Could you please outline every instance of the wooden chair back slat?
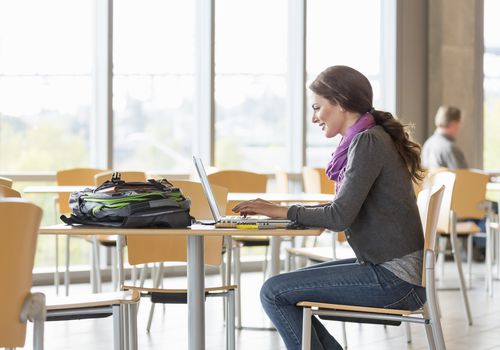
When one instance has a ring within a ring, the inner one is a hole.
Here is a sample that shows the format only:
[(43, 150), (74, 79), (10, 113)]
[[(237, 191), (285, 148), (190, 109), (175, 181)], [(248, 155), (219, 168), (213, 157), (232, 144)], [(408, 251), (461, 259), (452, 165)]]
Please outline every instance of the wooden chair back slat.
[(0, 347), (14, 348), (25, 346), (26, 324), (20, 321), (20, 312), (25, 299), (30, 292), (32, 285), (32, 276), (38, 231), (42, 215), (42, 209), (33, 204), (17, 198), (1, 198), (0, 203), (0, 274), (4, 288), (0, 288)]

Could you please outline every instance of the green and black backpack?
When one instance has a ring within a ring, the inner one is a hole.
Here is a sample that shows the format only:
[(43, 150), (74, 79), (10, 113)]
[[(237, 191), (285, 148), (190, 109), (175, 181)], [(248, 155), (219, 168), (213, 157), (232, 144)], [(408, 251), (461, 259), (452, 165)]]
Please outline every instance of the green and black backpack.
[(69, 204), (72, 211), (71, 217), (61, 216), (61, 220), (67, 224), (79, 224), (129, 228), (152, 227), (181, 228), (190, 226), (193, 218), (189, 215), (190, 200), (184, 197), (181, 191), (165, 179), (159, 181), (150, 179), (146, 182), (126, 182), (120, 179), (120, 173), (114, 173), (112, 179), (104, 183), (95, 189), (86, 189), (82, 191), (70, 193)]

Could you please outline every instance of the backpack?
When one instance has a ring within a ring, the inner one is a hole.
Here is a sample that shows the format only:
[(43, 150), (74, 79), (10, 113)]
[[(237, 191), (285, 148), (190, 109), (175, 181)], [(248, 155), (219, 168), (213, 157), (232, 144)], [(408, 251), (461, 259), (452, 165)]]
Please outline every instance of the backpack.
[(65, 223), (70, 225), (77, 224), (93, 225), (126, 228), (155, 227), (178, 228), (184, 228), (191, 225), (193, 218), (189, 215), (190, 200), (184, 197), (181, 191), (165, 179), (159, 181), (150, 179), (146, 182), (126, 182), (120, 179), (120, 173), (113, 173), (112, 178), (95, 189), (88, 189), (71, 193), (68, 204), (73, 211), (69, 218), (63, 215), (59, 218)]

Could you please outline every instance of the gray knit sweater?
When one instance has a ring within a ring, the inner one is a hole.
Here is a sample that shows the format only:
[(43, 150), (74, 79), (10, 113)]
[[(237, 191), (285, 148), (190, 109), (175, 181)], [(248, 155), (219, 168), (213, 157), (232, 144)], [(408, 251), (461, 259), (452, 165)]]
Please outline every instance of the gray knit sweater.
[[(410, 262), (410, 273), (405, 266), (410, 258), (421, 254), (424, 242), (422, 227), (409, 172), (403, 160), (397, 151), (391, 138), (381, 126), (376, 126), (355, 136), (349, 146), (347, 163), (344, 180), (333, 202), (320, 206), (291, 206), (288, 211), (287, 218), (307, 226), (324, 227), (336, 232), (345, 231), (347, 239), (361, 265), (367, 262), (394, 267), (389, 269), (401, 278), (411, 283), (418, 284), (421, 277), (421, 262)], [(407, 276), (409, 272), (412, 276)]]

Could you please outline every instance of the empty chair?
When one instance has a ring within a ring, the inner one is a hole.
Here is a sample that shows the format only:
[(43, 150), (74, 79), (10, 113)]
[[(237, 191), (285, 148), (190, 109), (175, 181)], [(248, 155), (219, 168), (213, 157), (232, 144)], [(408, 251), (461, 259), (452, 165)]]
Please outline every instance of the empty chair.
[[(103, 171), (102, 169), (86, 168), (74, 168), (57, 171), (56, 176), (57, 186), (94, 186), (94, 176)], [(58, 208), (57, 212), (61, 214), (67, 214), (72, 212), (69, 206), (69, 193), (59, 193), (58, 198)], [(65, 255), (66, 259), (66, 265), (64, 277), (65, 287), (65, 294), (68, 295), (70, 279), (69, 273), (70, 257), (69, 255), (70, 237), (69, 234), (66, 238), (66, 251)], [(56, 267), (55, 278), (56, 292), (58, 292), (59, 281), (58, 264), (58, 238), (56, 235), (56, 261), (55, 263)]]
[(60, 297), (48, 298), (46, 304), (47, 321), (78, 320), (96, 318), (113, 317), (113, 335), (114, 349), (119, 350), (124, 349), (137, 350), (137, 306), (140, 299), (140, 294), (136, 291), (119, 291), (121, 292), (103, 293), (65, 297)]
[(333, 181), (328, 178), (325, 172), (325, 169), (323, 168), (303, 167), (302, 175), (304, 188), (304, 192), (309, 193), (318, 193), (335, 194), (335, 185)]
[[(226, 188), (231, 192), (240, 193), (265, 193), (267, 189), (267, 176), (265, 175), (246, 171), (230, 170), (220, 171), (208, 175), (208, 179), (211, 184), (222, 186)], [(233, 236), (232, 240), (234, 244), (233, 248), (234, 276), (236, 285), (241, 286), (241, 275), (240, 247), (252, 247), (261, 246), (265, 247), (263, 270), (265, 279), (267, 267), (267, 262), (268, 248), (270, 244), (270, 239), (266, 236), (257, 237)], [(236, 292), (236, 310), (237, 328), (242, 328), (241, 313), (241, 287)], [(230, 201), (227, 205), (226, 213), (230, 215), (234, 215), (231, 209), (239, 202), (234, 201)]]
[[(128, 235), (127, 239), (129, 263), (133, 265), (147, 263), (179, 261), (187, 262), (187, 240), (185, 235), (174, 236)], [(185, 303), (187, 299), (187, 289), (175, 289), (161, 288), (163, 272), (162, 263), (156, 275), (153, 288), (149, 288), (130, 286), (124, 286), (124, 289), (137, 290), (143, 294), (151, 297), (152, 305), (147, 328), (149, 332), (155, 303)], [(201, 184), (193, 181), (171, 181), (174, 185), (180, 188), (185, 196), (191, 199), (191, 205), (190, 214), (197, 219), (204, 219), (211, 218), (211, 213), (202, 188)], [(206, 296), (213, 296), (224, 297), (226, 301), (226, 306), (229, 311), (227, 319), (227, 345), (228, 349), (234, 349), (235, 338), (234, 327), (234, 291), (237, 287), (233, 285), (225, 285), (205, 288)], [(205, 253), (205, 264), (219, 266), (222, 262), (222, 244), (223, 240), (221, 236), (205, 237), (204, 249)], [(219, 186), (212, 186), (217, 204), (224, 212), (227, 201), (227, 189)]]
[(43, 294), (30, 292), (32, 285), (32, 275), (38, 231), (42, 215), (42, 210), (33, 204), (17, 198), (1, 198), (0, 203), (0, 276), (2, 276), (2, 288), (0, 288), (0, 347), (12, 348), (19, 347), (24, 347), (26, 334), (26, 320), (34, 321), (34, 332), (33, 349), (38, 350), (43, 349), (43, 324), (45, 317), (45, 298)]
[(434, 275), (435, 255), (434, 250), (436, 238), (436, 227), (438, 222), (439, 212), (444, 190), (444, 186), (437, 189), (428, 189), (421, 191), (418, 200), (418, 204), (425, 235), (424, 252), (424, 262), (422, 280), (422, 286), (426, 288), (426, 294), (427, 300), (423, 308), (417, 311), (347, 305), (317, 303), (313, 301), (301, 301), (296, 305), (303, 308), (302, 343), (302, 350), (311, 350), (311, 319), (314, 314), (323, 318), (331, 317), (336, 320), (341, 320), (371, 323), (375, 320), (383, 320), (393, 322), (408, 322), (421, 324), (425, 326), (428, 341), (430, 349), (445, 349), (445, 345), (437, 307)]
[(1, 177), (0, 175), (0, 185), (11, 188), (12, 187), (12, 183), (13, 183), (12, 179), (10, 179), (5, 177)]
[[(303, 246), (304, 247), (293, 247), (287, 248), (286, 266), (286, 270), (289, 271), (293, 268), (294, 257), (300, 257), (316, 263), (337, 259), (336, 244), (337, 241), (342, 242), (347, 241), (343, 232), (336, 233), (326, 230), (324, 231), (332, 233), (332, 245), (330, 249), (325, 249), (325, 247), (316, 247), (317, 237), (314, 237), (312, 247), (306, 247), (305, 240)], [(304, 192), (309, 193), (316, 193), (335, 194), (335, 182), (327, 177), (326, 173), (324, 168), (303, 167), (302, 177), (303, 181)]]
[(20, 192), (17, 191), (9, 187), (8, 187), (1, 185), (0, 186), (0, 198), (3, 197), (10, 197), (21, 198), (21, 196)]

